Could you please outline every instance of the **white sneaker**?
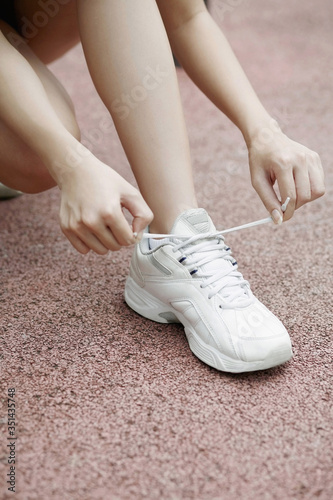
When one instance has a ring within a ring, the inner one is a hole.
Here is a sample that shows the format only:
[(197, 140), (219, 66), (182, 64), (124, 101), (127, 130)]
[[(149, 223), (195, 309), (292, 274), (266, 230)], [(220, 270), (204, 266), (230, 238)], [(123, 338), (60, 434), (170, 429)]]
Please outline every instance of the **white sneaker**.
[(22, 193), (22, 192), (9, 188), (3, 184), (1, 182), (0, 184), (0, 199), (6, 199), (16, 197), (21, 195)]
[(193, 353), (204, 362), (219, 370), (236, 373), (266, 369), (284, 363), (292, 357), (292, 350), (290, 338), (282, 323), (252, 294), (249, 284), (237, 270), (237, 263), (231, 255), (230, 249), (225, 245), (223, 236), (216, 234), (216, 229), (207, 213), (204, 209), (191, 209), (181, 214), (176, 220), (171, 232), (174, 237), (157, 248), (150, 249), (148, 238), (144, 238), (136, 245), (125, 289), (125, 301), (135, 311), (146, 318), (162, 323), (181, 322), (184, 326), (188, 342)]

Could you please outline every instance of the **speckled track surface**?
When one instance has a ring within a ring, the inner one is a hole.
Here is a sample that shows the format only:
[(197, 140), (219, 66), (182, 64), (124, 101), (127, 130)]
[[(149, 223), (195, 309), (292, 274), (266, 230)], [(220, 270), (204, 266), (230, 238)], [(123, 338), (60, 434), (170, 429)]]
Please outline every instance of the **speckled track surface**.
[[(61, 234), (58, 223), (59, 190), (0, 202), (0, 255), (1, 401), (0, 498), (26, 500), (270, 500), (333, 499), (332, 366), (332, 263), (333, 259), (332, 94), (333, 67), (332, 32), (333, 8), (331, 0), (274, 2), (257, 0), (240, 2), (219, 2), (231, 8), (223, 10), (214, 4), (214, 15), (223, 27), (265, 105), (277, 117), (288, 135), (320, 153), (326, 172), (327, 196), (300, 210), (291, 221), (278, 228), (266, 226), (231, 235), (227, 239), (255, 293), (284, 322), (291, 335), (295, 356), (286, 366), (241, 376), (220, 373), (198, 361), (190, 352), (181, 325), (158, 325), (138, 316), (124, 305), (123, 290), (130, 260), (131, 248), (103, 257), (78, 255)], [(239, 132), (209, 103), (179, 69), (179, 78), (190, 138), (200, 204), (208, 210), (218, 228), (236, 225), (267, 216), (250, 184), (246, 153)], [(133, 179), (113, 128), (101, 134), (101, 123), (108, 115), (93, 89), (79, 47), (51, 67), (72, 94), (85, 140), (93, 144), (93, 151), (128, 179)], [(6, 492), (7, 457), (6, 400), (7, 387), (17, 388), (17, 494)]]

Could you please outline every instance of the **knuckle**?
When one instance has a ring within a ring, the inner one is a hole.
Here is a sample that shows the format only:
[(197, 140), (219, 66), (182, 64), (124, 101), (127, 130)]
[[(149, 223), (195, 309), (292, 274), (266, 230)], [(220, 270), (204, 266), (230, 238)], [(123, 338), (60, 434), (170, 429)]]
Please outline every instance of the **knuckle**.
[(79, 232), (82, 227), (82, 223), (79, 221), (73, 221), (69, 223), (69, 231), (70, 231), (76, 234)]
[(290, 153), (286, 152), (287, 153), (282, 153), (280, 157), (280, 163), (283, 165), (289, 165), (292, 161), (292, 155), (291, 157)]
[(294, 160), (291, 154), (287, 151), (285, 152), (281, 152), (276, 162), (276, 168), (281, 170), (285, 170), (293, 161)]
[(325, 193), (325, 187), (323, 186), (319, 186), (321, 187), (316, 187), (312, 189), (312, 198), (316, 199), (324, 195)]
[(141, 199), (142, 197), (142, 196), (139, 190), (134, 187), (135, 186), (130, 186), (130, 188), (129, 195), (134, 198)]
[(310, 155), (308, 151), (299, 151), (297, 155), (297, 158), (300, 163), (306, 163)]
[(146, 213), (144, 217), (143, 217), (146, 222), (149, 223), (153, 220), (154, 216), (153, 212), (149, 209)]
[(104, 209), (101, 213), (101, 217), (103, 221), (107, 221), (108, 223), (113, 224), (117, 221), (117, 216), (115, 212), (115, 209), (111, 208), (107, 209)]
[(311, 151), (311, 155), (314, 160), (318, 163), (320, 162), (320, 157), (318, 153), (313, 151)]
[(81, 224), (85, 226), (89, 229), (94, 229), (99, 225), (98, 222), (98, 218), (93, 217), (89, 216), (85, 216), (82, 218), (82, 222)]

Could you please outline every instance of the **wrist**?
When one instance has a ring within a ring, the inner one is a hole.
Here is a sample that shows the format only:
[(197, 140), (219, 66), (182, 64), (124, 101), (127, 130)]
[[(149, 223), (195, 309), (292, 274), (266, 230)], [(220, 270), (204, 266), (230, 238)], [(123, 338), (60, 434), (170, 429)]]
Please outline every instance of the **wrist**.
[(257, 119), (248, 126), (242, 130), (242, 132), (245, 142), (249, 150), (254, 144), (265, 144), (270, 141), (277, 134), (281, 134), (282, 132), (280, 127), (277, 121), (269, 115), (264, 116), (259, 119)]
[(72, 174), (85, 165), (88, 158), (92, 156), (91, 152), (70, 134), (69, 133), (59, 137), (58, 141), (48, 148), (47, 153), (44, 159), (45, 164), (52, 177), (53, 177), (60, 189), (62, 189), (63, 184)]

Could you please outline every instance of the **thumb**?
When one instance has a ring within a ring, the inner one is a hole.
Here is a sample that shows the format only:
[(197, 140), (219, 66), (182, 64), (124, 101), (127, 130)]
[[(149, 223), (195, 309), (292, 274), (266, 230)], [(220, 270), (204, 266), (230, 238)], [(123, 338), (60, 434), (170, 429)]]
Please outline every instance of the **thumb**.
[(130, 212), (133, 217), (132, 225), (133, 233), (137, 233), (139, 237), (138, 239), (141, 239), (144, 229), (148, 226), (153, 219), (153, 214), (147, 204), (144, 200), (139, 192), (132, 196), (128, 197), (122, 201), (122, 205)]

